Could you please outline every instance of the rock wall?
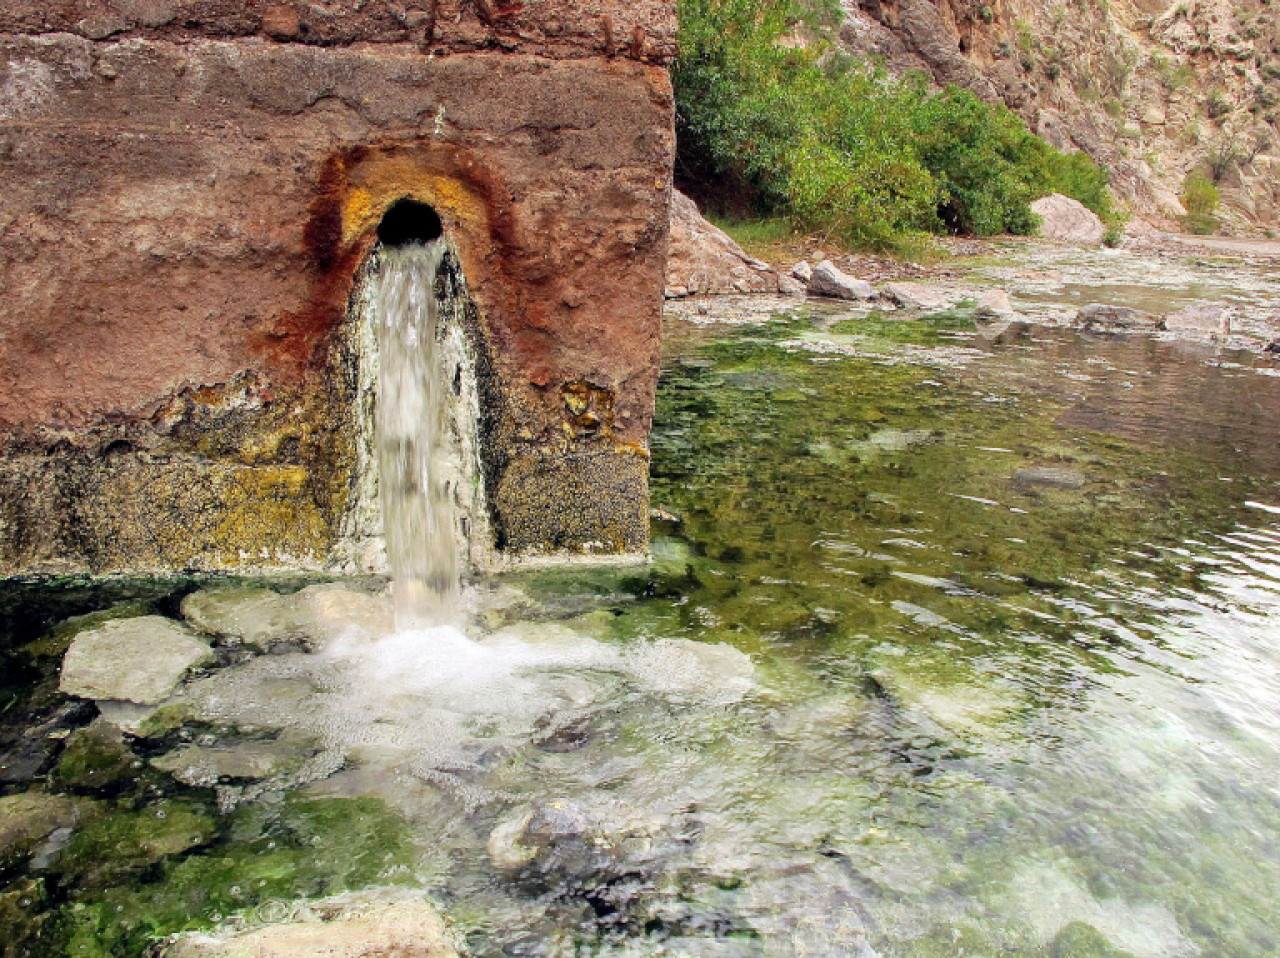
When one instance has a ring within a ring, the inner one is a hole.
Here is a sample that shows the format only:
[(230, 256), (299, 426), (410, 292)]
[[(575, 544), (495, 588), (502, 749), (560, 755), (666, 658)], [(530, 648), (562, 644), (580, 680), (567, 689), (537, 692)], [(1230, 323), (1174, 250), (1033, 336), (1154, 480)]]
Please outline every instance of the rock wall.
[(1280, 25), (1271, 0), (931, 0), (850, 0), (841, 38), (850, 48), (882, 58), (893, 73), (919, 69), (937, 81), (968, 87), (988, 100), (1001, 100), (1024, 117), (1031, 128), (1062, 149), (1082, 149), (1112, 172), (1114, 190), (1142, 217), (1170, 228), (1184, 212), (1178, 198), (1187, 172), (1196, 167), (1220, 180), (1227, 224), (1239, 230), (1272, 230), (1280, 221)]
[(666, 66), (674, 48), (674, 6), (665, 0), (387, 3), (273, 4), (216, 0), (69, 0), (55, 4), (9, 0), (0, 11), (0, 493), (0, 573), (350, 566), (340, 532), (354, 496), (358, 354), (349, 335), (352, 285), (385, 210), (404, 197), (434, 206), (459, 256), (477, 311), (486, 371), (487, 484), (498, 545), (508, 555), (640, 551), (647, 540), (647, 443), (656, 374), (673, 143), (671, 94)]

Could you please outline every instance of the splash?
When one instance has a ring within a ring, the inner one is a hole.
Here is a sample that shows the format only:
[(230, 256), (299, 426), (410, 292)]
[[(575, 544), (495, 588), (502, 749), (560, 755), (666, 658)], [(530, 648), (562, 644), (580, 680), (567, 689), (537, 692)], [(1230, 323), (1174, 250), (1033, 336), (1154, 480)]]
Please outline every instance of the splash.
[(445, 623), (455, 619), (462, 562), (456, 531), (457, 521), (453, 490), (457, 455), (449, 428), (450, 379), (442, 347), (441, 312), (435, 285), (446, 250), (443, 240), (384, 248), (373, 281), (372, 300), (381, 374), (376, 417), (376, 440), (380, 479), (379, 491), (389, 567), (392, 575), (397, 629), (409, 629)]

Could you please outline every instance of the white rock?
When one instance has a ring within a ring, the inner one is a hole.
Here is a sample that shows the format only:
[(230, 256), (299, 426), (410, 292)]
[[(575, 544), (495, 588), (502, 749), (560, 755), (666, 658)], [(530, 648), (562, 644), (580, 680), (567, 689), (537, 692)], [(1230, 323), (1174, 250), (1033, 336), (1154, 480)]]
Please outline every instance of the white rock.
[(1006, 319), (1017, 314), (1012, 306), (1007, 292), (1000, 289), (988, 289), (983, 291), (979, 297), (975, 312), (975, 316), (980, 319)]
[(1223, 304), (1210, 303), (1191, 306), (1168, 314), (1164, 317), (1165, 329), (1177, 332), (1187, 332), (1217, 336), (1226, 336), (1231, 334), (1231, 315), (1230, 308)]
[(190, 669), (211, 662), (214, 657), (208, 644), (168, 619), (158, 616), (147, 616), (111, 622), (97, 629), (82, 633), (74, 639), (64, 658), (59, 686), (64, 693), (82, 698), (119, 700), (152, 706), (166, 698)]
[(1100, 247), (1107, 228), (1098, 216), (1078, 201), (1064, 195), (1055, 193), (1037, 200), (1031, 204), (1032, 211), (1041, 217), (1040, 236), (1054, 241)]
[(808, 286), (808, 292), (813, 295), (852, 300), (871, 300), (875, 295), (870, 283), (851, 276), (843, 272), (829, 260), (824, 260), (814, 267)]
[(813, 268), (811, 264), (805, 260), (800, 260), (790, 269), (790, 276), (803, 283), (808, 283), (812, 276)]

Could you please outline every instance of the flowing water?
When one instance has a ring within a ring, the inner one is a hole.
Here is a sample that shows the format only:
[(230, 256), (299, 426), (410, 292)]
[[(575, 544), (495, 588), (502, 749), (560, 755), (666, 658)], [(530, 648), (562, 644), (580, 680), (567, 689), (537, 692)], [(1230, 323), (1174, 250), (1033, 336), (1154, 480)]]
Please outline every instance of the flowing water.
[(380, 249), (378, 268), (372, 276), (371, 317), (377, 333), (379, 373), (375, 437), (379, 469), (379, 493), (389, 569), (392, 574), (397, 626), (404, 628), (434, 624), (453, 618), (461, 570), (453, 489), (457, 455), (449, 430), (450, 381), (440, 336), (440, 305), (436, 291), (437, 277), (446, 249), (443, 239)]
[[(203, 584), (118, 583), (109, 593), (25, 588), (9, 595), (8, 739), (46, 749), (4, 788), (70, 796), (82, 805), (80, 822), (24, 856), (0, 857), (0, 935), (12, 955), (139, 955), (151, 936), (212, 924), (287, 918), (297, 898), (387, 883), (422, 889), (444, 908), (474, 956), (759, 956), (1262, 958), (1280, 953), (1280, 443), (1280, 378), (1273, 362), (1229, 350), (1018, 325), (986, 331), (961, 314), (902, 319), (837, 311), (749, 312), (732, 324), (690, 311), (669, 318), (653, 450), (654, 564), (646, 570), (536, 572), (468, 587), (463, 626), (393, 631), (379, 583), (243, 588), (219, 640), (221, 665), (193, 678), (138, 738), (98, 748), (47, 678), (76, 625), (54, 625), (67, 615), (117, 603), (107, 615), (180, 614), (180, 597)], [(200, 756), (280, 754), (274, 767), (201, 778)], [(232, 639), (257, 625), (281, 640), (258, 654)]]

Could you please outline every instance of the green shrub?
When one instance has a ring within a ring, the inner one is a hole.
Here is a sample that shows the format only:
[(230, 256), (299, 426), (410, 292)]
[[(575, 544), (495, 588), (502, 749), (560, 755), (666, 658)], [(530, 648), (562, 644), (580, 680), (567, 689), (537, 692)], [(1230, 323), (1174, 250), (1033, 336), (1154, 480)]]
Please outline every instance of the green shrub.
[(1184, 226), (1190, 232), (1202, 235), (1212, 233), (1217, 229), (1218, 223), (1216, 213), (1220, 199), (1219, 190), (1210, 178), (1200, 171), (1196, 170), (1189, 173), (1185, 179), (1180, 199), (1187, 212), (1183, 219)]
[[(840, 7), (832, 0), (681, 0), (681, 54), (674, 70), (677, 106), (678, 168), (682, 176), (731, 194), (733, 212), (788, 218), (794, 226), (855, 246), (891, 249), (924, 232), (1031, 233), (1037, 225), (1028, 203), (1055, 189), (1075, 196), (1078, 183), (1059, 186), (1055, 171), (1062, 155), (1034, 135), (1006, 107), (988, 104), (958, 87), (932, 92), (920, 77), (894, 81), (882, 71), (839, 52), (831, 40), (833, 26), (841, 21)], [(1096, 181), (1076, 174), (1089, 188), (1080, 201), (1110, 210), (1103, 172), (1093, 167)], [(800, 23), (813, 42), (800, 49), (780, 41)]]

